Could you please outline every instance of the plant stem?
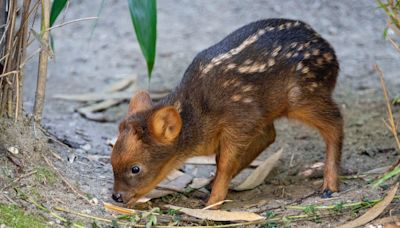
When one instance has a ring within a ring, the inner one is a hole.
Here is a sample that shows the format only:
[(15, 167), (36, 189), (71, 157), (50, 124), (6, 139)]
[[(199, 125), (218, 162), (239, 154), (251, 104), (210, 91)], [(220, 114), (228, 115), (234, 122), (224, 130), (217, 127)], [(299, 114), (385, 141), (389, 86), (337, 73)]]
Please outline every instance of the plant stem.
[[(320, 205), (320, 206), (308, 205), (304, 206), (300, 205), (295, 205), (293, 206), (288, 206), (285, 208), (289, 209), (300, 210), (304, 210), (309, 207), (312, 206), (316, 210), (331, 210), (337, 208), (337, 205)], [(351, 208), (361, 206), (367, 203), (371, 205), (371, 206), (383, 200), (382, 197), (381, 199), (377, 199), (368, 201), (369, 202), (362, 201), (344, 204), (341, 206), (344, 208)], [(400, 195), (398, 195), (393, 198), (395, 199), (400, 199)]]
[[(34, 120), (39, 123), (41, 122), (44, 104), (45, 94), (47, 75), (48, 55), (47, 48), (42, 43), (41, 50), (39, 56), (39, 61), (38, 72), (36, 92), (34, 108)], [(47, 45), (49, 38), (49, 32), (48, 30), (49, 26), (50, 4), (50, 0), (42, 0), (42, 7), (41, 30), (41, 38), (44, 44)]]

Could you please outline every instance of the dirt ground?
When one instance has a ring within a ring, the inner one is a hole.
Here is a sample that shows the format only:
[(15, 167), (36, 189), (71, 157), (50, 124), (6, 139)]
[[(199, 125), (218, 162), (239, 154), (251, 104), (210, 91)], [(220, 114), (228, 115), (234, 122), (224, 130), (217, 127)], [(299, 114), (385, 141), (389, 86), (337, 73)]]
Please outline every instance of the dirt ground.
[[(56, 94), (76, 94), (103, 90), (116, 81), (135, 74), (139, 75), (138, 83), (142, 88), (163, 89), (171, 90), (178, 83), (184, 71), (196, 53), (218, 41), (235, 29), (247, 23), (261, 18), (282, 17), (302, 20), (308, 23), (326, 38), (336, 50), (340, 63), (341, 70), (335, 94), (335, 98), (342, 110), (345, 121), (345, 140), (342, 165), (346, 175), (362, 174), (369, 170), (389, 165), (398, 158), (393, 138), (381, 120), (385, 117), (385, 106), (378, 77), (373, 70), (373, 64), (378, 63), (384, 71), (388, 86), (393, 95), (400, 94), (399, 66), (400, 56), (383, 37), (385, 18), (372, 0), (366, 1), (347, 0), (343, 1), (280, 1), (244, 0), (196, 1), (158, 1), (158, 37), (155, 70), (150, 85), (146, 77), (146, 68), (133, 32), (126, 1), (106, 0), (94, 31), (92, 21), (72, 24), (53, 31), (56, 58), (50, 63), (43, 126), (53, 135), (69, 144), (73, 148), (67, 148), (49, 140), (61, 160), (56, 159), (48, 152), (49, 157), (60, 171), (83, 192), (101, 201), (110, 202), (112, 183), (112, 170), (107, 157), (111, 150), (106, 141), (117, 134), (118, 121), (125, 115), (127, 102), (105, 111), (116, 121), (103, 123), (87, 120), (75, 111), (82, 103), (53, 99)], [(323, 200), (316, 194), (309, 196), (312, 192), (317, 192), (322, 178), (305, 179), (297, 174), (306, 167), (324, 160), (324, 143), (316, 132), (297, 123), (280, 120), (276, 123), (277, 131), (277, 141), (259, 157), (263, 159), (280, 148), (284, 148), (284, 157), (281, 165), (269, 176), (264, 184), (251, 191), (229, 193), (228, 198), (234, 202), (224, 205), (224, 209), (247, 210), (261, 212), (272, 210), (285, 214), (281, 207), (294, 202), (298, 204), (333, 204), (378, 198), (384, 195), (382, 189), (370, 189), (364, 179), (351, 179), (342, 181), (340, 193), (335, 193), (333, 199)], [(79, 200), (60, 181), (55, 184), (63, 191), (52, 188), (51, 197), (44, 197), (48, 202), (71, 206), (78, 211), (87, 210), (95, 214), (106, 215), (100, 205), (92, 206), (85, 201)], [(101, 1), (87, 1), (79, 0), (72, 3), (65, 16), (64, 21), (97, 15)], [(170, 203), (192, 207), (202, 208), (206, 195), (193, 194), (180, 194), (154, 201), (154, 205)], [(291, 222), (290, 226), (298, 227), (317, 226), (322, 227), (335, 226), (358, 215), (347, 213), (318, 220)], [(25, 93), (25, 111), (29, 113), (33, 105), (35, 84), (36, 64), (33, 60), (27, 67), (27, 79)], [(198, 166), (199, 175), (207, 175), (214, 167)], [(8, 146), (19, 145), (30, 142), (5, 141)], [(184, 166), (183, 171), (190, 173), (197, 167)], [(29, 146), (21, 151), (41, 150)], [(22, 131), (33, 129), (22, 125)], [(398, 203), (392, 207), (398, 212)], [(74, 163), (68, 161), (75, 156)]]

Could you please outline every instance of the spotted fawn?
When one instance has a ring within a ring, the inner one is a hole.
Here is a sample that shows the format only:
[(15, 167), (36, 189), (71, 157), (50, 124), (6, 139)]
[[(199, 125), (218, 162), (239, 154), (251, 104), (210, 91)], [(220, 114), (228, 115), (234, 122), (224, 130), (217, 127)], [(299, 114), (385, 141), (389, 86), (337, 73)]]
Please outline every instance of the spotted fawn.
[(326, 144), (326, 158), (324, 172), (323, 195), (328, 197), (333, 192), (338, 191), (338, 173), (340, 162), (343, 137), (343, 122), (340, 111), (331, 96), (336, 83), (339, 67), (334, 51), (328, 42), (304, 22), (285, 19), (268, 19), (254, 22), (238, 29), (216, 44), (198, 54), (186, 70), (181, 82), (172, 93), (154, 105), (148, 93), (142, 91), (133, 96), (130, 102), (127, 117), (119, 124), (119, 136), (110, 156), (114, 174), (114, 188), (113, 199), (130, 207), (141, 197), (148, 193), (174, 169), (183, 164), (186, 159), (195, 156), (216, 154), (217, 173), (212, 183), (212, 191), (207, 204), (211, 205), (226, 198), (230, 182), (240, 171), (246, 167), (275, 140), (274, 120), (283, 117), (299, 121), (318, 130)]

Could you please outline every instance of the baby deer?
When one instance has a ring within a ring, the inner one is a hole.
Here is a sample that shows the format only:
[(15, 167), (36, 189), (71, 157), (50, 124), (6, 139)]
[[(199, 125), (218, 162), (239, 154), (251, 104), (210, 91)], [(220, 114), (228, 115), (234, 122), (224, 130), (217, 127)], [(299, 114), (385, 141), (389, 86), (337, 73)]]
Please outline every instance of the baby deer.
[(326, 157), (324, 174), (323, 195), (329, 197), (332, 192), (338, 191), (338, 172), (340, 164), (343, 135), (343, 122), (340, 111), (331, 96), (336, 83), (339, 67), (334, 50), (325, 40), (308, 25), (300, 21), (284, 19), (270, 19), (253, 22), (238, 29), (216, 44), (198, 54), (187, 69), (179, 86), (169, 95), (154, 105), (148, 93), (142, 91), (133, 96), (130, 102), (128, 114), (119, 126), (119, 136), (112, 152), (111, 159), (114, 175), (114, 188), (113, 199), (130, 207), (141, 197), (150, 191), (174, 169), (180, 166), (187, 159), (194, 156), (216, 154), (217, 171), (212, 186), (212, 192), (207, 204), (213, 204), (226, 198), (230, 181), (275, 140), (274, 120), (283, 117), (300, 121), (318, 130), (326, 144)]

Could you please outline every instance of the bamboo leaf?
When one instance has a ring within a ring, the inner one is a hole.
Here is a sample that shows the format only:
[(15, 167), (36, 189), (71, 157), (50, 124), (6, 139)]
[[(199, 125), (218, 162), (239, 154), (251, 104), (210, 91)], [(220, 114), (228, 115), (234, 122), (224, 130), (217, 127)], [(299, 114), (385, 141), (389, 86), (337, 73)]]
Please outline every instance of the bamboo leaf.
[(65, 7), (68, 0), (54, 0), (51, 8), (50, 17), (50, 27), (52, 27), (55, 22), (57, 18), (60, 14), (61, 12)]
[(146, 60), (149, 80), (151, 79), (151, 72), (152, 72), (155, 60), (156, 44), (156, 32), (157, 23), (156, 0), (128, 0), (129, 8), (131, 16), (137, 39), (139, 43), (142, 52)]
[(398, 182), (396, 185), (389, 190), (386, 196), (381, 202), (377, 203), (374, 207), (370, 208), (367, 212), (358, 218), (354, 220), (340, 226), (338, 227), (341, 228), (349, 228), (358, 227), (363, 225), (371, 221), (380, 215), (392, 201), (394, 198), (396, 193), (399, 186)]
[(281, 158), (283, 152), (282, 148), (272, 155), (267, 159), (250, 174), (251, 175), (246, 178), (246, 180), (239, 185), (233, 188), (235, 189), (233, 190), (240, 191), (252, 189), (258, 186), (263, 183), (264, 180), (272, 170), (278, 163), (280, 158)]
[(254, 221), (263, 220), (266, 218), (257, 214), (249, 212), (233, 211), (212, 210), (194, 209), (187, 208), (170, 205), (166, 206), (170, 208), (181, 212), (196, 218), (205, 219), (215, 221)]

